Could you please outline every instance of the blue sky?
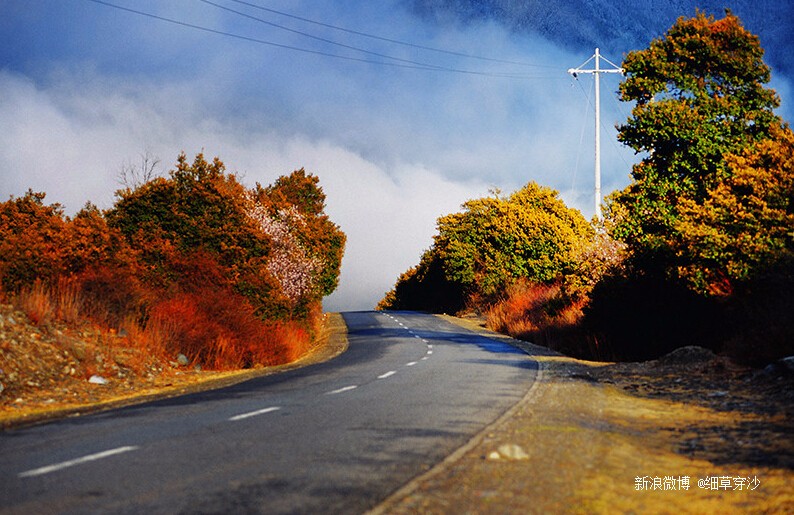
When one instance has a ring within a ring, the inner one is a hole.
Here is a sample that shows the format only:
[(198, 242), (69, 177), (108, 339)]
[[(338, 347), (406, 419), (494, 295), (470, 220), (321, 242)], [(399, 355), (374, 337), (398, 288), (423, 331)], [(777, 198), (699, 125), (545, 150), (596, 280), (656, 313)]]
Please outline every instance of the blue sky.
[[(592, 216), (593, 121), (591, 77), (575, 82), (565, 71), (586, 61), (594, 49), (564, 50), (538, 36), (507, 31), (499, 23), (445, 23), (415, 16), (402, 1), (248, 0), (255, 4), (300, 17), (415, 45), (409, 46), (361, 36), (224, 0), (211, 2), (245, 13), (246, 17), (197, 0), (107, 0), (116, 5), (216, 31), (208, 32), (82, 0), (3, 0), (0, 13), (0, 196), (21, 195), (29, 188), (47, 193), (47, 201), (63, 203), (70, 214), (90, 200), (104, 209), (112, 205), (120, 168), (146, 152), (160, 158), (163, 173), (173, 165), (179, 152), (217, 156), (248, 185), (265, 184), (302, 166), (319, 177), (327, 197), (327, 213), (349, 236), (339, 289), (325, 301), (327, 310), (370, 309), (431, 243), (437, 217), (457, 210), (464, 200), (487, 195), (491, 188), (511, 192), (531, 180), (556, 188), (568, 204)], [(615, 141), (613, 126), (627, 118), (631, 107), (616, 102), (617, 75), (602, 78), (603, 137), (602, 186), (604, 194), (627, 185), (634, 155)], [(365, 53), (281, 29), (250, 17), (370, 52)], [(788, 82), (781, 76), (772, 84), (787, 103)], [(421, 49), (418, 45), (492, 59), (488, 60)], [(623, 55), (606, 55), (618, 64)]]

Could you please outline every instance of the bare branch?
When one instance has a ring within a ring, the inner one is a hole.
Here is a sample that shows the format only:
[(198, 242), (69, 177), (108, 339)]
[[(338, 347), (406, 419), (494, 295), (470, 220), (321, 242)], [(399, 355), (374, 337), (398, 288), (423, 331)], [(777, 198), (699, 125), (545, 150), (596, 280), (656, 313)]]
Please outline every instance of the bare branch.
[(161, 174), (159, 167), (161, 161), (158, 156), (153, 155), (148, 148), (143, 153), (139, 155), (141, 161), (136, 165), (130, 160), (126, 161), (122, 164), (117, 177), (117, 181), (124, 187), (128, 189), (133, 190), (149, 182)]

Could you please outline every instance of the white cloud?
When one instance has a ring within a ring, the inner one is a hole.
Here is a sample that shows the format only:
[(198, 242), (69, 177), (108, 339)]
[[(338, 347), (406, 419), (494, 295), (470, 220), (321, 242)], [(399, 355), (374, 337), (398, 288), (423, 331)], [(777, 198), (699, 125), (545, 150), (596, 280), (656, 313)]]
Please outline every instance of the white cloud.
[(430, 246), (437, 217), (457, 209), (464, 200), (485, 194), (488, 187), (476, 181), (453, 181), (421, 165), (402, 164), (389, 170), (335, 144), (296, 136), (284, 138), (271, 131), (241, 133), (235, 126), (202, 117), (202, 113), (172, 104), (173, 97), (196, 97), (187, 85), (181, 92), (142, 85), (140, 90), (121, 93), (125, 87), (101, 87), (83, 91), (60, 82), (60, 88), (42, 89), (23, 77), (1, 73), (0, 88), (7, 93), (0, 102), (0, 157), (3, 161), (1, 194), (20, 196), (29, 188), (48, 193), (47, 202), (61, 202), (71, 214), (89, 200), (105, 208), (112, 205), (118, 170), (124, 161), (133, 161), (146, 150), (161, 158), (166, 168), (183, 149), (190, 155), (203, 150), (208, 157), (217, 155), (250, 187), (256, 182), (267, 184), (279, 176), (301, 167), (318, 176), (327, 197), (327, 213), (347, 234), (348, 240), (339, 290), (325, 302), (329, 309), (369, 309), (390, 289), (399, 274), (417, 262), (422, 250)]

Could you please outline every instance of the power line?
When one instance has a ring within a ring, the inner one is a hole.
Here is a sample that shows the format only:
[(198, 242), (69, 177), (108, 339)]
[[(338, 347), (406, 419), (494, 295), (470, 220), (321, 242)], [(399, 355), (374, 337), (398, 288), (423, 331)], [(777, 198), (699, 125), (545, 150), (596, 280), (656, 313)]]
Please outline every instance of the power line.
[[(527, 75), (478, 71), (452, 68), (413, 62), (400, 62), (375, 60), (338, 54), (279, 43), (216, 29), (154, 14), (116, 4), (103, 0), (86, 0), (88, 1), (122, 11), (191, 29), (283, 49), (361, 63), (427, 71), (446, 72), (481, 76), (516, 79), (551, 79), (560, 77), (553, 77), (531, 76)], [(383, 56), (398, 61), (406, 61), (387, 56)]]
[(169, 23), (184, 27), (255, 43), (291, 50), (307, 53), (353, 61), (391, 66), (417, 68), (414, 66), (402, 65), (398, 63), (392, 63), (376, 61), (329, 53), (315, 50), (296, 47), (232, 33), (169, 18), (111, 3), (103, 0), (86, 0), (91, 2), (134, 14)]
[(258, 22), (280, 29), (322, 42), (374, 56), (418, 66), (436, 69), (443, 69), (443, 67), (395, 57), (368, 50), (327, 39), (271, 22), (213, 2), (209, 0), (198, 0), (198, 1)]
[[(582, 117), (582, 125), (580, 133), (580, 138), (577, 153), (571, 188), (575, 190), (576, 177), (578, 173), (578, 168), (581, 156), (586, 126), (586, 119), (589, 112), (589, 109), (591, 102), (589, 91), (586, 95), (584, 114)], [(576, 81), (583, 93), (584, 93), (584, 87), (583, 89), (577, 77)]]
[(293, 19), (359, 36), (418, 49), (460, 57), (492, 62), (503, 64), (508, 64), (520, 66), (557, 69), (557, 66), (545, 65), (540, 65), (531, 63), (501, 59), (455, 51), (422, 45), (385, 37), (317, 21), (248, 2), (243, 0), (230, 0), (230, 1), (257, 9)]
[(255, 21), (309, 38), (333, 45), (375, 56), (388, 59), (407, 64), (416, 66), (420, 68), (424, 67), (430, 70), (435, 70), (452, 72), (473, 74), (509, 78), (532, 78), (525, 74), (520, 74), (489, 72), (482, 72), (460, 69), (414, 61), (384, 54), (341, 43), (277, 24), (230, 8), (216, 3), (209, 0), (198, 0), (201, 2)]

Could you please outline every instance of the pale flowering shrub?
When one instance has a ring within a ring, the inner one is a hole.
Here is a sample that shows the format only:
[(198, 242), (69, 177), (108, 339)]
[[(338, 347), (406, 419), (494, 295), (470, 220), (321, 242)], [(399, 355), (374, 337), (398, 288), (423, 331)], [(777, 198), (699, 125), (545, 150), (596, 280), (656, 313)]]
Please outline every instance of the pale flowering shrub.
[(316, 278), (324, 267), (322, 260), (309, 255), (295, 235), (293, 230), (305, 223), (297, 209), (293, 206), (286, 209), (277, 209), (273, 214), (261, 203), (252, 198), (247, 214), (271, 240), (271, 248), (266, 267), (268, 271), (278, 282), (283, 294), (295, 305), (312, 294), (317, 289)]
[(582, 243), (575, 249), (576, 263), (570, 272), (564, 276), (564, 283), (566, 292), (569, 296), (577, 298), (586, 298), (595, 286), (606, 276), (610, 274), (620, 274), (624, 272), (627, 253), (627, 248), (624, 243), (614, 239), (605, 231), (597, 231), (592, 239)]

